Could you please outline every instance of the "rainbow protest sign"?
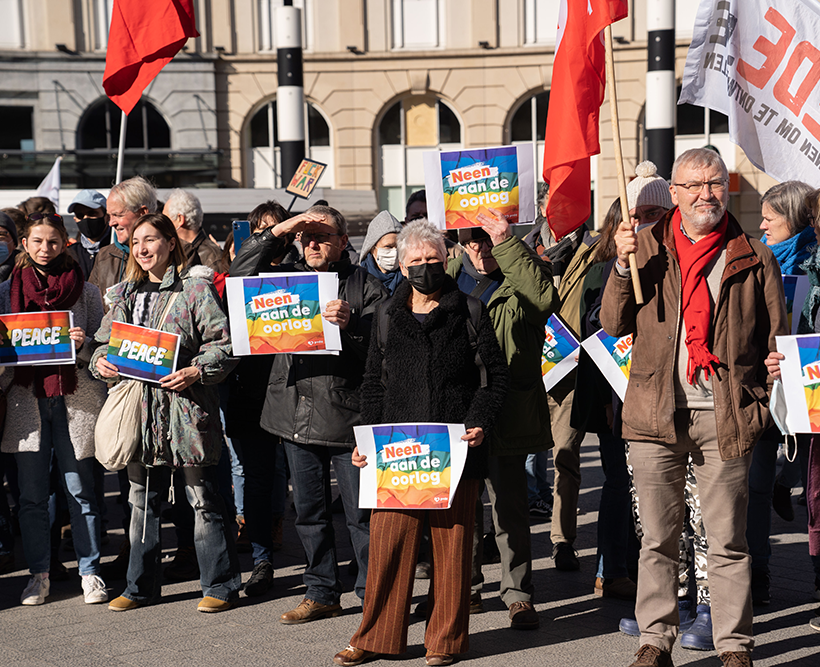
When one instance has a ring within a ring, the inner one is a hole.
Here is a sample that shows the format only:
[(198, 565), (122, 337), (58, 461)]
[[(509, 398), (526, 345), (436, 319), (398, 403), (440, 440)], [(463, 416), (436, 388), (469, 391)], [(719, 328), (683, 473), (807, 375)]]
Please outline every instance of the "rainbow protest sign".
[(542, 378), (545, 386), (548, 391), (577, 366), (577, 351), (579, 347), (579, 343), (558, 317), (553, 314), (548, 320), (545, 330), (545, 340), (541, 358)]
[(144, 381), (158, 382), (175, 371), (178, 357), (180, 335), (117, 321), (113, 321), (106, 359), (117, 367), (121, 376)]
[(338, 291), (338, 278), (336, 273), (303, 272), (274, 274), (243, 278), (229, 278), (225, 281), (234, 354), (238, 356), (284, 353), (318, 353), (331, 354), (341, 349), (341, 341), (338, 326), (324, 320), (321, 315), (328, 301), (336, 299)]
[(0, 366), (20, 366), (44, 364), (58, 365), (75, 363), (75, 348), (69, 336), (69, 330), (73, 325), (73, 314), (69, 311), (47, 311), (39, 312), (0, 315)]
[(619, 397), (623, 402), (626, 392), (631, 366), (631, 357), (633, 338), (633, 333), (619, 338), (610, 336), (602, 329), (583, 341), (581, 345), (593, 360)]
[(446, 509), (450, 507), (466, 461), (468, 445), (460, 437), (465, 434), (465, 425), (428, 423), (414, 423), (353, 427), (359, 453), (367, 457), (368, 465), (361, 470), (359, 508), (406, 509)]
[(815, 334), (796, 336), (776, 336), (777, 350), (786, 357), (781, 363), (782, 386), (786, 405), (785, 427), (788, 433), (820, 433), (820, 335)]
[(809, 291), (809, 285), (808, 276), (804, 275), (782, 275), (786, 304), (786, 308), (789, 330), (792, 335), (797, 334), (801, 311), (804, 303)]
[(534, 176), (531, 145), (482, 148), (457, 151), (427, 151), (423, 156), (429, 220), (443, 229), (453, 229), (482, 226), (476, 217), (481, 213), (490, 216), (489, 208), (499, 210), (512, 225), (534, 221), (535, 207), (533, 196)]

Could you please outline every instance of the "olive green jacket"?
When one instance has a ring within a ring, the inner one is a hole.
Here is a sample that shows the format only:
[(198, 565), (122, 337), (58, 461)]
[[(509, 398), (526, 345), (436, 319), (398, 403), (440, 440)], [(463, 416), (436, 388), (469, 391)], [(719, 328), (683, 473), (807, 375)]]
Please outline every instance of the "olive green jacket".
[[(545, 337), (545, 325), (558, 302), (550, 265), (519, 239), (513, 236), (492, 248), (493, 255), (504, 275), (504, 280), (490, 298), (487, 305), (501, 349), (506, 357), (510, 372), (510, 388), (490, 438), (490, 455), (520, 455), (544, 450), (553, 447), (546, 394), (541, 375), (541, 358)], [(456, 278), (462, 269), (463, 256), (449, 260), (447, 273)]]

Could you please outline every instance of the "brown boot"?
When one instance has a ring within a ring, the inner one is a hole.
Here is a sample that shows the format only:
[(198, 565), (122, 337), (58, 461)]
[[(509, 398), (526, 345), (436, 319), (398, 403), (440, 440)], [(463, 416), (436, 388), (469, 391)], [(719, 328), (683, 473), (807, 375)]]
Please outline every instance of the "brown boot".
[(636, 654), (636, 659), (629, 667), (673, 667), (671, 653), (649, 644), (643, 644)]
[(624, 600), (633, 601), (636, 599), (637, 587), (635, 583), (627, 577), (622, 577), (609, 579), (599, 578), (595, 579), (594, 594), (597, 596), (614, 598)]
[(339, 616), (342, 609), (339, 603), (327, 605), (305, 598), (296, 608), (282, 615), (279, 620), (283, 624), (301, 624), (320, 619)]

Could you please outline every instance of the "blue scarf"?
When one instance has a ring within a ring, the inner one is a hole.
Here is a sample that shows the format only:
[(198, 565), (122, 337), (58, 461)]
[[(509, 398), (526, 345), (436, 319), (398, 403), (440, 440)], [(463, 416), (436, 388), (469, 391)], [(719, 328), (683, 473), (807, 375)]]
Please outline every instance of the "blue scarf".
[(764, 235), (764, 242), (772, 251), (781, 268), (781, 273), (789, 275), (801, 274), (800, 265), (809, 259), (812, 250), (816, 243), (816, 236), (813, 226), (809, 225), (799, 233), (782, 242), (773, 244), (768, 244), (768, 237)]
[(368, 253), (361, 265), (372, 275), (380, 280), (384, 288), (392, 295), (399, 284), (404, 278), (401, 272), (398, 268), (391, 272), (383, 273), (378, 267), (372, 254)]

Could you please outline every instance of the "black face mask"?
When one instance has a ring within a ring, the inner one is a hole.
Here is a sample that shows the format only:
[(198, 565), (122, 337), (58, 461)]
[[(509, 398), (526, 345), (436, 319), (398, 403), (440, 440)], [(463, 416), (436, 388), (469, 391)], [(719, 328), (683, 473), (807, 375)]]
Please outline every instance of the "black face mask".
[(408, 274), (407, 281), (420, 293), (426, 295), (433, 294), (441, 288), (445, 280), (446, 275), (443, 261), (433, 263), (424, 263), (407, 267)]
[(93, 218), (84, 218), (77, 223), (80, 231), (83, 235), (90, 240), (100, 239), (108, 226), (108, 225), (104, 216), (103, 217)]
[(41, 264), (34, 261), (33, 258), (30, 258), (33, 265), (43, 274), (49, 274), (63, 267), (65, 259), (62, 253), (46, 264)]

